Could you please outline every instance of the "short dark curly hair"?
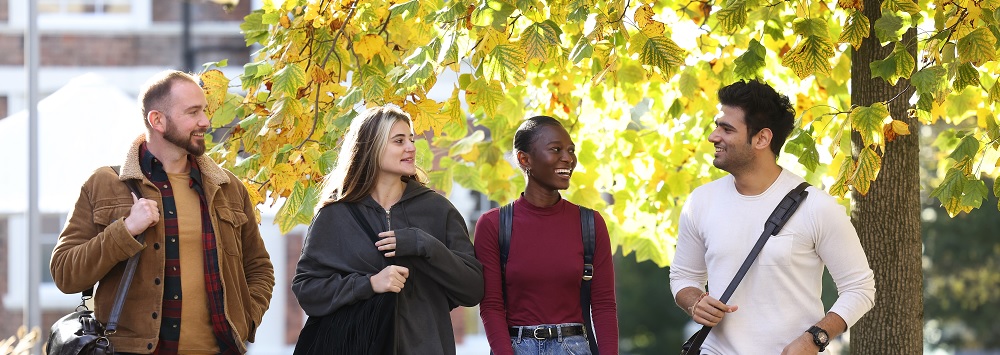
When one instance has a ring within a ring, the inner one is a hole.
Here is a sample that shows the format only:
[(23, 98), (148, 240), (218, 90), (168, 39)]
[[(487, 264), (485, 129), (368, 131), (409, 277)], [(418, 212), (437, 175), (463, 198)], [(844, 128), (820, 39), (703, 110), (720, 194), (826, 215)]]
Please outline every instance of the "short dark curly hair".
[(770, 129), (774, 135), (770, 145), (771, 152), (778, 156), (784, 143), (794, 128), (795, 109), (791, 104), (788, 97), (779, 93), (769, 85), (756, 80), (749, 81), (738, 81), (722, 88), (718, 92), (718, 99), (722, 105), (739, 108), (745, 113), (745, 123), (748, 129), (748, 141), (756, 134), (764, 128)]

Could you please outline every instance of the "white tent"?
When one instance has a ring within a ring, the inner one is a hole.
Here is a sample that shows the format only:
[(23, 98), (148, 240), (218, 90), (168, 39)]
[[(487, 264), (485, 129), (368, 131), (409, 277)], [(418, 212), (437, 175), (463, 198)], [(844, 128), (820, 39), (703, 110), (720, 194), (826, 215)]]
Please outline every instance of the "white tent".
[[(64, 213), (70, 210), (78, 197), (81, 185), (95, 169), (101, 166), (121, 164), (132, 141), (145, 130), (136, 98), (127, 94), (96, 74), (85, 74), (71, 80), (66, 85), (39, 102), (39, 210), (43, 213)], [(28, 116), (25, 110), (0, 121), (0, 165), (3, 171), (0, 175), (0, 214), (22, 214), (27, 210), (28, 128)]]

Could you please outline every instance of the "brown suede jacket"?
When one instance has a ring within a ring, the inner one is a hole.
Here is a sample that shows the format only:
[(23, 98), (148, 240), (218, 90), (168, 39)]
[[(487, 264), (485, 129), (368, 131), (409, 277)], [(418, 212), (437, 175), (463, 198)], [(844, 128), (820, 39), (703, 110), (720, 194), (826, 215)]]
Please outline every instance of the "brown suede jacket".
[[(138, 266), (127, 296), (116, 333), (109, 338), (117, 352), (150, 353), (156, 348), (161, 320), (165, 255), (163, 246), (164, 232), (163, 220), (146, 230), (144, 243), (137, 242), (126, 229), (124, 218), (129, 214), (133, 201), (125, 179), (137, 179), (144, 198), (155, 200), (163, 211), (160, 191), (141, 173), (138, 156), (139, 145), (146, 140), (143, 134), (133, 144), (122, 167), (119, 177), (111, 167), (98, 168), (82, 186), (80, 196), (52, 254), (50, 268), (55, 284), (64, 293), (82, 292), (98, 283), (94, 297), (96, 318), (107, 323), (116, 291), (125, 269), (125, 262), (130, 256), (141, 252)], [(274, 271), (256, 222), (254, 210), (244, 186), (232, 173), (220, 167), (208, 157), (202, 156), (196, 159), (202, 173), (204, 188), (217, 241), (221, 277), (225, 298), (225, 312), (241, 352), (246, 352), (244, 341), (253, 341), (256, 329), (269, 305), (274, 285)]]

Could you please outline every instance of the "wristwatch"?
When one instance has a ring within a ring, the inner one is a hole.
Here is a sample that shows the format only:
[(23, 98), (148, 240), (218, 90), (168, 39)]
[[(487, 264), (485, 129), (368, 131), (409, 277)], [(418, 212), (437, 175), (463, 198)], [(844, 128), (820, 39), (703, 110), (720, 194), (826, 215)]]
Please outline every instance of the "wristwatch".
[(813, 338), (813, 342), (819, 347), (819, 352), (823, 352), (829, 343), (830, 339), (828, 333), (823, 329), (817, 326), (812, 326), (805, 332), (812, 334)]

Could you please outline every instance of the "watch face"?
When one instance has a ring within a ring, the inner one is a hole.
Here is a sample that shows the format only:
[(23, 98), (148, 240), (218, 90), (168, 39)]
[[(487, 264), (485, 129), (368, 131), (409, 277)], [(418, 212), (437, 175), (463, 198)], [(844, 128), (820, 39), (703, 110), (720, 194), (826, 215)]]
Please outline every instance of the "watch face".
[(822, 332), (818, 332), (817, 337), (819, 341), (823, 343), (827, 343), (829, 340), (828, 335), (826, 332), (820, 331)]

